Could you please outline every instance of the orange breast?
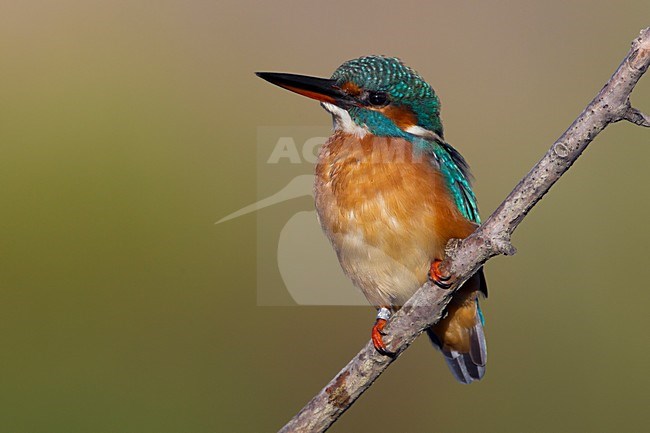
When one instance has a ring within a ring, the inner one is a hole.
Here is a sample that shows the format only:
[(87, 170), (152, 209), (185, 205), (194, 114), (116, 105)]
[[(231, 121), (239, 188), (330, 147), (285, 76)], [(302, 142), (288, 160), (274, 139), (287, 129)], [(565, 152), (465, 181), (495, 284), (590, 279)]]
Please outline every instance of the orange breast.
[(431, 260), (444, 257), (444, 248), (449, 238), (464, 238), (474, 230), (474, 225), (460, 214), (447, 188), (442, 176), (429, 159), (413, 155), (412, 144), (404, 139), (378, 137), (368, 134), (361, 138), (338, 131), (334, 134), (321, 150), (316, 170), (315, 194), (317, 211), (324, 231), (334, 246), (344, 271), (374, 305), (401, 305), (426, 279)]

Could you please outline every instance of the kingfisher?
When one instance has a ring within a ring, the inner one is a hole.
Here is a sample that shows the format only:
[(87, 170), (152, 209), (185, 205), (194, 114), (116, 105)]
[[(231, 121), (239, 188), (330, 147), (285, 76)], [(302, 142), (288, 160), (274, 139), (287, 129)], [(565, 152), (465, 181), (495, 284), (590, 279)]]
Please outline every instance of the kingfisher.
[[(383, 329), (387, 321), (429, 278), (442, 288), (449, 288), (449, 278), (439, 267), (444, 257), (446, 243), (453, 238), (461, 239), (470, 235), (480, 223), (476, 197), (472, 189), (469, 166), (461, 154), (444, 139), (440, 101), (432, 87), (414, 70), (397, 58), (373, 55), (346, 61), (328, 79), (286, 73), (258, 72), (259, 77), (280, 87), (316, 100), (333, 117), (333, 133), (320, 149), (315, 171), (314, 197), (318, 218), (323, 230), (333, 247), (344, 272), (378, 311), (371, 334), (375, 349), (385, 355), (391, 355), (383, 341)], [(426, 331), (435, 347), (441, 351), (454, 377), (461, 383), (468, 384), (484, 377), (487, 356), (483, 315), (479, 306), (479, 297), (488, 295), (486, 281), (481, 268), (454, 295), (446, 309), (446, 316)]]

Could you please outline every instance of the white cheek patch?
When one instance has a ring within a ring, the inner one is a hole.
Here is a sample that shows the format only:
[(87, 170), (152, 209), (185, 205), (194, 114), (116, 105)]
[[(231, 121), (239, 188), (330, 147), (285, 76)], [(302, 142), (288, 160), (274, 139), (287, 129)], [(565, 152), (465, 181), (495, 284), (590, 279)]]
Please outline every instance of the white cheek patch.
[(334, 129), (338, 130), (361, 137), (365, 136), (369, 132), (367, 128), (357, 125), (352, 119), (347, 110), (341, 108), (333, 104), (326, 102), (322, 102), (321, 105), (324, 109), (332, 114), (334, 123)]
[(434, 132), (421, 127), (416, 125), (412, 125), (405, 129), (404, 131), (411, 134), (428, 140), (435, 141), (442, 143), (444, 143), (444, 141), (439, 135)]

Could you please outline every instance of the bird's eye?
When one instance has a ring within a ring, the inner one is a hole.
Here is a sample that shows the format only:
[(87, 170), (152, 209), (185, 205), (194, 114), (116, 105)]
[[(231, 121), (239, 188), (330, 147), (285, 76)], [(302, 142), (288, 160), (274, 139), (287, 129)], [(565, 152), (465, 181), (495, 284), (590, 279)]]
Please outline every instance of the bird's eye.
[(388, 97), (386, 93), (382, 92), (370, 92), (368, 95), (368, 100), (369, 104), (376, 106), (382, 106), (386, 104), (388, 100)]

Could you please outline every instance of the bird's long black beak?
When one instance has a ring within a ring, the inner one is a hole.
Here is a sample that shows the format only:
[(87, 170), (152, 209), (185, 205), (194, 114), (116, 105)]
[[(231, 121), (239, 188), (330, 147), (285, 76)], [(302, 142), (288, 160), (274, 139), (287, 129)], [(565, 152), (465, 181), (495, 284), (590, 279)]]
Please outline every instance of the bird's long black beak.
[(355, 104), (351, 97), (336, 86), (335, 80), (293, 74), (266, 72), (256, 72), (257, 76), (271, 83), (283, 88), (307, 97), (321, 101), (331, 103), (343, 107), (348, 107)]

